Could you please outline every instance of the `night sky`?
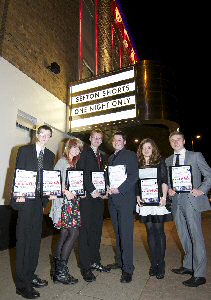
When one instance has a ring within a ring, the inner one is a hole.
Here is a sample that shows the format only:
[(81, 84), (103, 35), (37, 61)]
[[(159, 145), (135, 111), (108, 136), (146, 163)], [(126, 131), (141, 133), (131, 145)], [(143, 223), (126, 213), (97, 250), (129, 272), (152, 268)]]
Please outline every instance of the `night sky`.
[(176, 77), (177, 96), (180, 107), (180, 119), (178, 123), (181, 125), (181, 129), (184, 133), (187, 141), (199, 133), (202, 137), (200, 141), (194, 140), (195, 151), (201, 151), (211, 163), (211, 151), (208, 149), (211, 144), (210, 140), (211, 122), (210, 118), (211, 114), (211, 110), (207, 110), (210, 98), (209, 91), (210, 82), (208, 82), (210, 75), (210, 65), (208, 52), (209, 34), (210, 25), (208, 23), (209, 19), (206, 15), (209, 10), (200, 3), (194, 4), (192, 1), (190, 7), (184, 7), (184, 2), (176, 1), (169, 1), (164, 4), (164, 1), (145, 1), (129, 0), (118, 1), (127, 23), (128, 29), (132, 37), (135, 47), (138, 52), (140, 59), (157, 60), (171, 68), (174, 72)]

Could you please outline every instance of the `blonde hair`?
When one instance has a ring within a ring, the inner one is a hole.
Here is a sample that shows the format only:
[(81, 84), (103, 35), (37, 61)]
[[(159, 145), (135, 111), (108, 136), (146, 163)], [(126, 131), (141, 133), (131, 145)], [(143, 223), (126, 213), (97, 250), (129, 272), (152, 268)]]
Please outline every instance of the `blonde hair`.
[(98, 128), (96, 128), (92, 130), (90, 134), (91, 137), (94, 133), (102, 134), (101, 135), (102, 139), (103, 138), (103, 134), (104, 135), (102, 130)]
[(69, 156), (70, 149), (73, 147), (79, 147), (80, 153), (83, 149), (83, 142), (79, 139), (74, 137), (74, 138), (67, 139), (69, 140), (66, 142), (64, 150), (63, 155), (67, 160), (71, 166), (72, 165), (75, 166), (78, 161), (80, 157), (80, 154), (75, 157), (70, 161)]

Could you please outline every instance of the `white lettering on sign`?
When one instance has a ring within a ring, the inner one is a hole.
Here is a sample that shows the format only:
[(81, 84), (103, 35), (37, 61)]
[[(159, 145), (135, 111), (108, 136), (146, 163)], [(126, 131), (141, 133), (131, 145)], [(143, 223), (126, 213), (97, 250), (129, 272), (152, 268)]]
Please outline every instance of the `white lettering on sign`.
[(125, 84), (120, 86), (116, 86), (111, 88), (93, 92), (86, 94), (81, 95), (74, 97), (72, 97), (72, 104), (75, 104), (84, 102), (91, 101), (107, 97), (115, 96), (116, 95), (126, 93), (133, 91), (135, 91), (135, 82), (133, 82), (131, 83)]
[(135, 104), (135, 96), (129, 96), (131, 97), (126, 97), (109, 101), (90, 105), (72, 109), (72, 114), (70, 114), (74, 117), (75, 116), (79, 116), (84, 114), (98, 112), (98, 111), (102, 111), (110, 109), (114, 109), (114, 108), (127, 106), (133, 104)]
[(80, 127), (87, 126), (94, 124), (101, 124), (107, 122), (122, 120), (124, 120), (137, 117), (136, 116), (136, 108), (128, 110), (119, 112), (96, 116), (91, 117), (82, 119), (74, 120), (71, 121), (71, 127), (72, 129)]
[(75, 93), (94, 88), (98, 87), (102, 87), (104, 85), (111, 84), (132, 78), (134, 78), (135, 73), (133, 68), (132, 70), (128, 70), (117, 74), (106, 76), (102, 78), (94, 80), (93, 80), (83, 83), (78, 84), (71, 86), (71, 90), (70, 93)]

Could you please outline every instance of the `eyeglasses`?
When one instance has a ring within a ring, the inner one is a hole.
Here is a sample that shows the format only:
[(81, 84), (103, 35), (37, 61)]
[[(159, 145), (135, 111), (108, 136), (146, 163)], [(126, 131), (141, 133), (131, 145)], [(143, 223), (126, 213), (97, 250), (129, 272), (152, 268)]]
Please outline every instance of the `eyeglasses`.
[(41, 132), (42, 133), (37, 134), (40, 135), (42, 137), (50, 138), (52, 136), (50, 134), (46, 134)]

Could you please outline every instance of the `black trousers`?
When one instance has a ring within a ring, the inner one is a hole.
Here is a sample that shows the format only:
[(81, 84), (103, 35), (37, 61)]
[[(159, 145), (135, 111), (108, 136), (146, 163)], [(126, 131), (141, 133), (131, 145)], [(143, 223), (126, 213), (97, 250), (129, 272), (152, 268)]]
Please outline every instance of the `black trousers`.
[(110, 196), (109, 201), (109, 210), (112, 222), (114, 229), (116, 240), (116, 261), (122, 268), (122, 270), (128, 273), (133, 274), (134, 269), (133, 260), (133, 253), (134, 231), (134, 207), (133, 202), (129, 201), (126, 199), (112, 199), (112, 196)]
[(16, 247), (16, 288), (27, 288), (31, 286), (31, 282), (33, 278), (38, 262), (40, 247), (42, 230), (43, 210), (42, 203), (40, 198), (34, 198), (36, 199), (29, 200), (21, 207), (18, 213), (18, 216), (16, 228), (16, 240), (17, 238)]
[(100, 198), (93, 198), (90, 196), (81, 199), (80, 205), (81, 221), (81, 225), (79, 233), (78, 245), (80, 265), (80, 269), (89, 269), (92, 263), (100, 263), (101, 259), (100, 252), (100, 247), (102, 232), (103, 221), (104, 205), (104, 200)]

